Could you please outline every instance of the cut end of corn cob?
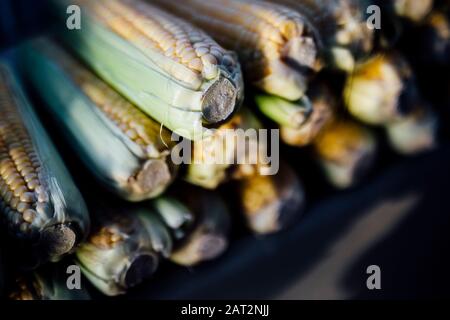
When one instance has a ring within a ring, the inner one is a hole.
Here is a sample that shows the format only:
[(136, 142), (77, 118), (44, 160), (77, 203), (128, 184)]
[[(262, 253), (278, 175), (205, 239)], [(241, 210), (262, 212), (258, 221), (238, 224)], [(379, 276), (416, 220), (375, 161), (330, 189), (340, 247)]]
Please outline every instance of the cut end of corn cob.
[(307, 96), (303, 97), (297, 102), (291, 102), (274, 96), (258, 95), (255, 98), (259, 110), (266, 116), (282, 127), (287, 127), (295, 129), (299, 129), (309, 118), (313, 112), (313, 107)]
[(373, 47), (374, 31), (367, 26), (365, 15), (366, 7), (364, 1), (354, 0), (332, 0), (328, 1), (316, 0), (305, 0), (301, 1), (293, 0), (272, 0), (272, 2), (282, 4), (296, 11), (305, 16), (317, 35), (316, 38), (320, 38), (323, 49), (326, 53), (329, 64), (333, 67), (347, 72), (351, 72), (355, 61), (360, 55), (368, 53)]
[(433, 7), (434, 0), (395, 0), (393, 4), (395, 12), (398, 16), (404, 17), (411, 20), (415, 22), (419, 22), (423, 20), (431, 11)]
[(162, 193), (167, 187), (173, 179), (174, 168), (167, 163), (167, 161), (158, 159), (153, 159), (145, 162), (145, 163), (139, 171), (136, 176), (130, 178), (130, 187), (132, 192), (127, 195), (123, 195), (129, 200), (134, 201), (140, 201), (150, 197), (154, 197)]
[(95, 287), (108, 296), (114, 296), (126, 293), (128, 289), (132, 288), (151, 276), (157, 270), (161, 255), (167, 255), (166, 251), (171, 251), (172, 243), (168, 232), (162, 222), (153, 218), (154, 214), (145, 204), (132, 204), (114, 200), (96, 192), (89, 200), (89, 204), (94, 214), (94, 229), (87, 241), (80, 246), (76, 253), (77, 257), (77, 262), (88, 279)]
[(412, 72), (406, 61), (399, 56), (394, 54), (380, 54), (366, 60), (357, 66), (354, 73), (347, 81), (344, 91), (344, 99), (351, 114), (360, 120), (367, 123), (376, 125), (384, 124), (399, 118), (409, 111), (410, 107), (409, 101), (405, 99), (409, 95), (415, 94), (414, 83), (412, 80)]
[(377, 148), (376, 140), (373, 134), (367, 129), (355, 122), (348, 120), (336, 119), (325, 128), (314, 142), (314, 146), (317, 157), (325, 172), (325, 174), (331, 184), (338, 188), (349, 188), (360, 182), (367, 174), (374, 162)]
[(215, 233), (210, 233), (205, 230), (197, 230), (192, 234), (191, 234), (187, 240), (189, 244), (181, 247), (172, 253), (170, 259), (175, 263), (185, 266), (193, 266), (201, 262), (211, 260), (221, 255), (225, 251), (228, 246), (228, 240), (225, 236)]
[(413, 155), (432, 150), (437, 146), (437, 138), (438, 120), (436, 115), (431, 110), (423, 109), (419, 109), (407, 117), (398, 121), (388, 124), (386, 128), (389, 141), (394, 150), (401, 154), (408, 155)]
[(202, 106), (202, 111), (204, 119), (209, 123), (217, 123), (228, 119), (231, 114), (235, 111), (235, 107), (237, 103), (237, 97), (238, 93), (235, 87), (230, 80), (222, 76), (218, 81), (216, 81), (206, 93), (204, 99)]
[(304, 200), (305, 200), (303, 187), (297, 177), (293, 170), (283, 163), (280, 167), (280, 171), (274, 176), (266, 176), (256, 175), (247, 177), (240, 181), (239, 195), (243, 212), (248, 224), (252, 231), (258, 234), (269, 234), (277, 232), (289, 226), (303, 214)]
[(47, 253), (50, 257), (57, 257), (67, 253), (71, 251), (74, 247), (76, 243), (77, 238), (76, 234), (73, 229), (69, 226), (63, 224), (59, 224), (45, 229), (41, 236), (41, 241), (46, 249)]
[[(180, 204), (171, 207), (163, 206), (157, 206), (160, 215), (163, 215), (163, 210), (175, 211), (177, 215), (181, 214), (185, 215), (188, 209), (194, 219), (189, 225), (185, 236), (178, 238), (173, 251), (170, 257), (171, 262), (184, 266), (193, 266), (205, 261), (213, 259), (219, 256), (227, 249), (229, 242), (230, 217), (229, 212), (221, 198), (214, 193), (197, 188), (186, 186), (190, 192), (186, 193), (186, 188), (178, 190), (184, 192), (177, 195), (182, 199)], [(181, 230), (184, 235), (186, 230)], [(170, 198), (176, 202), (177, 200)]]
[(313, 85), (307, 95), (310, 96), (312, 113), (300, 127), (296, 128), (285, 126), (280, 126), (280, 135), (283, 142), (291, 146), (302, 147), (311, 144), (326, 126), (334, 117), (335, 111), (337, 108), (337, 100), (326, 86), (318, 85)]
[(154, 273), (157, 268), (158, 264), (158, 260), (155, 255), (145, 254), (141, 254), (134, 258), (131, 262), (129, 266), (125, 269), (123, 271), (119, 278), (121, 279), (120, 282), (122, 287), (127, 288), (131, 288), (141, 283), (148, 278)]

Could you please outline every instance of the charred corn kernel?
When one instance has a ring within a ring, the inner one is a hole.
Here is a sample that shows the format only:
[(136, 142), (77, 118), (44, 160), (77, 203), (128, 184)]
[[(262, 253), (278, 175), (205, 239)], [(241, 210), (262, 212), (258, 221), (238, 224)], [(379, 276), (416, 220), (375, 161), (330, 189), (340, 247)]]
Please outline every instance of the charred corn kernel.
[(84, 13), (82, 30), (70, 31), (65, 34), (66, 39), (83, 59), (103, 78), (150, 116), (178, 134), (191, 139), (198, 139), (203, 133), (203, 123), (216, 123), (227, 119), (240, 103), (243, 97), (243, 82), (239, 63), (233, 53), (222, 48), (204, 32), (183, 21), (140, 0), (79, 0), (75, 1), (54, 1), (59, 4), (78, 4)]
[(49, 265), (27, 274), (23, 274), (17, 275), (13, 284), (9, 292), (9, 298), (13, 300), (89, 300), (90, 296), (82, 282), (79, 287), (71, 290), (68, 286), (68, 276), (67, 271), (70, 266), (65, 263), (63, 264)]
[(328, 59), (328, 63), (332, 66), (347, 72), (352, 72), (355, 65), (355, 61), (361, 56), (369, 53), (373, 49), (374, 30), (368, 27), (367, 20), (365, 15), (369, 2), (358, 0), (294, 0), (271, 0), (272, 2), (285, 5), (305, 16), (315, 28), (323, 41), (324, 50)]
[(0, 211), (4, 224), (9, 230), (12, 235), (30, 245), (40, 262), (57, 260), (63, 255), (72, 251), (84, 237), (89, 225), (89, 217), (83, 200), (65, 167), (25, 96), (13, 71), (5, 65), (0, 65)]
[(357, 183), (367, 174), (374, 162), (376, 154), (376, 140), (373, 134), (367, 129), (353, 121), (344, 119), (334, 119), (320, 134), (315, 141), (313, 146), (315, 150), (317, 160), (324, 170), (326, 176), (330, 183), (338, 188), (347, 188), (353, 186)]
[(303, 213), (303, 209), (305, 202), (305, 197), (303, 187), (295, 173), (286, 162), (280, 165), (280, 170), (276, 175), (270, 176), (254, 175), (246, 177), (238, 182), (238, 198), (245, 218), (250, 229), (257, 234), (269, 234), (274, 233), (286, 228), (296, 221)]
[(176, 240), (174, 244), (174, 250), (170, 258), (171, 261), (177, 264), (185, 266), (191, 266), (196, 265), (202, 262), (216, 258), (224, 252), (228, 246), (229, 238), (228, 240), (230, 225), (230, 214), (223, 201), (216, 193), (211, 192), (192, 187), (185, 186), (181, 191), (182, 193), (175, 197), (171, 198), (162, 198), (166, 203), (171, 202), (171, 206), (163, 205), (156, 205), (156, 210), (161, 216), (174, 215), (186, 216), (187, 215), (193, 217), (193, 222), (186, 228), (182, 226), (181, 237), (176, 236), (176, 230), (172, 231)]
[(386, 127), (388, 139), (393, 149), (402, 154), (408, 155), (420, 153), (434, 149), (437, 145), (437, 139), (438, 119), (435, 113), (428, 108), (418, 108), (413, 113), (406, 117), (395, 122), (388, 124)]
[(77, 261), (83, 273), (94, 286), (109, 297), (126, 293), (128, 289), (132, 288), (151, 276), (157, 269), (161, 256), (168, 257), (172, 251), (172, 240), (166, 227), (149, 206), (143, 203), (131, 205), (115, 201), (111, 202), (108, 198), (101, 199), (91, 198), (89, 203), (94, 214), (93, 231), (87, 241), (76, 251)]
[(314, 84), (308, 92), (308, 96), (310, 97), (312, 108), (312, 112), (304, 123), (299, 128), (294, 128), (287, 126), (280, 126), (280, 136), (282, 141), (287, 144), (292, 146), (301, 147), (311, 144), (320, 133), (335, 116), (335, 113), (337, 109), (337, 100), (326, 85), (320, 85)]
[(318, 65), (318, 46), (314, 31), (301, 15), (283, 6), (262, 1), (248, 0), (214, 0), (210, 1), (192, 0), (179, 2), (159, 0), (153, 0), (152, 2), (206, 30), (223, 46), (237, 52), (248, 80), (255, 85), (268, 93), (280, 96), (289, 100), (297, 100), (304, 94), (307, 84), (307, 70), (316, 69)]
[(379, 125), (393, 121), (405, 115), (411, 108), (411, 101), (415, 101), (417, 92), (412, 71), (410, 67), (403, 57), (394, 53), (387, 54), (379, 54), (368, 59), (360, 63), (356, 68), (354, 73), (347, 80), (344, 91), (344, 99), (351, 114), (358, 119), (366, 123)]
[(55, 43), (47, 39), (41, 39), (23, 49), (26, 65), (25, 71), (47, 103), (46, 107), (59, 123), (69, 142), (77, 152), (89, 170), (110, 189), (126, 199), (136, 201), (154, 197), (162, 193), (173, 180), (177, 169), (170, 159), (170, 145), (172, 145), (170, 133), (125, 99)]

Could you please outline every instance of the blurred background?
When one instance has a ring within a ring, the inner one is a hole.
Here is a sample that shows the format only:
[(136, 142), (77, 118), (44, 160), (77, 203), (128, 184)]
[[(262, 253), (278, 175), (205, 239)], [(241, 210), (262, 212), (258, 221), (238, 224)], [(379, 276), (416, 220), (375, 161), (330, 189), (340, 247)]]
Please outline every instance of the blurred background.
[[(387, 140), (385, 132), (377, 127), (372, 128), (379, 140), (379, 151), (373, 168), (360, 183), (342, 190), (328, 183), (322, 171), (309, 155), (310, 150), (300, 150), (286, 145), (282, 146), (283, 157), (295, 170), (303, 180), (307, 202), (304, 214), (299, 222), (275, 235), (255, 235), (249, 232), (239, 217), (233, 217), (230, 246), (222, 256), (194, 267), (181, 267), (166, 261), (153, 277), (117, 299), (309, 299), (375, 299), (448, 298), (450, 279), (448, 275), (450, 244), (450, 168), (449, 118), (448, 90), (449, 68), (416, 57), (425, 54), (418, 49), (415, 35), (423, 30), (412, 22), (404, 22), (406, 30), (396, 45), (412, 65), (418, 84), (418, 89), (438, 115), (440, 123), (436, 147), (414, 155), (402, 155), (394, 150)], [(0, 0), (0, 48), (2, 57), (8, 60), (10, 50), (27, 39), (49, 31), (53, 21), (43, 1), (19, 0)], [(381, 290), (367, 290), (367, 267), (375, 264), (381, 268)], [(51, 137), (60, 150), (65, 150), (64, 143), (50, 127)], [(84, 279), (83, 284), (88, 285), (94, 298), (106, 299)], [(90, 175), (77, 167), (77, 180), (88, 180)], [(38, 106), (43, 103), (33, 90), (28, 88), (31, 99)], [(78, 165), (63, 154), (71, 169)], [(227, 185), (220, 187), (224, 195), (230, 193)]]

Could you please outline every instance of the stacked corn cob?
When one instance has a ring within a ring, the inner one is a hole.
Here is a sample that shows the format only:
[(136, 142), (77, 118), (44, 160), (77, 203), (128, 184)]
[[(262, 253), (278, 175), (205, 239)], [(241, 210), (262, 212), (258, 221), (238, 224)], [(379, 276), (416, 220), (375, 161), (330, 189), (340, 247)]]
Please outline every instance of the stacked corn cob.
[[(107, 187), (126, 199), (136, 201), (155, 197), (166, 189), (175, 176), (176, 168), (169, 158), (171, 140), (170, 133), (140, 111), (60, 47), (47, 39), (41, 39), (23, 49), (27, 73), (47, 103), (46, 105), (72, 143), (74, 143), (78, 153), (87, 166)], [(69, 98), (71, 103), (66, 102)]]
[(2, 215), (2, 221), (12, 236), (25, 242), (27, 246), (33, 246), (35, 255), (32, 264), (48, 260), (58, 260), (64, 255), (72, 251), (85, 237), (89, 224), (89, 219), (85, 205), (56, 151), (23, 93), (12, 70), (6, 66), (0, 65), (0, 109), (2, 117), (0, 119), (0, 207)]
[[(67, 33), (65, 37), (79, 55), (97, 72), (122, 94), (153, 118), (177, 134), (195, 140), (204, 136), (204, 125), (213, 124), (226, 120), (238, 107), (243, 97), (243, 84), (240, 66), (232, 52), (225, 50), (202, 31), (173, 16), (139, 0), (123, 0), (103, 1), (82, 0), (74, 2), (85, 11), (84, 29)], [(69, 5), (68, 1), (55, 1), (62, 5)]]
[[(155, 273), (161, 261), (166, 259), (183, 266), (192, 266), (220, 255), (229, 245), (230, 214), (221, 197), (232, 197), (251, 231), (257, 234), (267, 234), (279, 231), (296, 222), (303, 212), (305, 197), (303, 186), (294, 169), (285, 161), (280, 161), (275, 174), (270, 172), (266, 157), (279, 153), (277, 141), (264, 141), (257, 133), (267, 125), (280, 129), (281, 139), (287, 145), (298, 148), (307, 146), (311, 156), (319, 165), (330, 183), (339, 188), (353, 187), (368, 173), (376, 157), (377, 139), (372, 130), (362, 124), (382, 126), (395, 150), (407, 154), (426, 150), (435, 145), (436, 117), (418, 91), (412, 68), (395, 47), (371, 53), (377, 39), (365, 20), (365, 10), (371, 1), (336, 0), (330, 1), (187, 0), (182, 2), (163, 0), (53, 0), (56, 16), (64, 19), (65, 5), (78, 4), (84, 13), (82, 29), (63, 32), (60, 39), (41, 38), (24, 45), (20, 51), (23, 73), (44, 102), (43, 108), (60, 130), (74, 153), (101, 185), (124, 200), (115, 199), (85, 182), (81, 183), (93, 222), (93, 230), (77, 251), (74, 259), (90, 282), (105, 295), (120, 295)], [(39, 262), (59, 259), (83, 241), (88, 223), (85, 206), (39, 123), (8, 69), (0, 68), (0, 109), (5, 116), (0, 119), (0, 211), (12, 234), (29, 245)], [(53, 296), (50, 288), (60, 287), (60, 279), (38, 272), (20, 277), (10, 296), (15, 299), (72, 298), (66, 295)], [(395, 1), (388, 7), (391, 14), (419, 23), (440, 20), (438, 34), (442, 39), (442, 19), (426, 19), (431, 2)], [(191, 163), (178, 170), (172, 154), (178, 150), (170, 131), (189, 139), (182, 142), (192, 147), (192, 154), (184, 155)], [(227, 195), (178, 182), (164, 195), (179, 170), (187, 182), (208, 189), (215, 189), (228, 182), (233, 191)], [(244, 97), (243, 78), (254, 88), (245, 106), (238, 111)], [(230, 130), (244, 132), (244, 142), (234, 135), (228, 136)]]
[(266, 92), (280, 96), (290, 100), (299, 99), (306, 91), (308, 74), (319, 67), (318, 54), (319, 47), (318, 40), (314, 27), (300, 14), (283, 6), (262, 1), (246, 0), (216, 0), (210, 1), (190, 0), (179, 3), (171, 1), (154, 0), (150, 2), (170, 11), (206, 30), (222, 45), (237, 52), (243, 67), (247, 80)]
[(352, 72), (356, 61), (362, 56), (369, 54), (373, 48), (374, 29), (367, 27), (367, 22), (366, 11), (371, 2), (363, 0), (303, 0), (299, 1), (293, 0), (273, 0), (274, 3), (279, 3), (287, 6), (301, 13), (314, 25), (322, 40), (327, 61), (330, 66), (347, 72)]

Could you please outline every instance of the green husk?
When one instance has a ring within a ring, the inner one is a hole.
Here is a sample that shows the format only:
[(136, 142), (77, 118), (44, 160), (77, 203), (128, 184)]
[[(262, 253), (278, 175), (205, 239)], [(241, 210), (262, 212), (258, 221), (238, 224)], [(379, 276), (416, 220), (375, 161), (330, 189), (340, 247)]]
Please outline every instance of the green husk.
[(296, 129), (300, 128), (308, 119), (313, 111), (313, 107), (306, 95), (296, 102), (291, 102), (275, 96), (263, 95), (257, 95), (255, 98), (259, 110), (267, 117), (275, 122), (282, 127), (286, 127)]
[[(29, 263), (35, 265), (49, 261), (58, 261), (65, 255), (74, 251), (78, 244), (84, 240), (89, 229), (90, 221), (86, 206), (82, 197), (58, 153), (44, 129), (31, 105), (25, 95), (17, 76), (12, 68), (6, 65), (0, 65), (0, 81), (4, 81), (9, 89), (7, 93), (12, 95), (15, 107), (28, 135), (31, 144), (40, 166), (38, 178), (47, 197), (45, 201), (41, 203), (38, 209), (38, 199), (33, 200), (36, 208), (32, 207), (36, 212), (35, 218), (23, 230), (23, 216), (8, 207), (7, 203), (0, 198), (0, 210), (12, 236), (32, 252), (26, 257)], [(2, 118), (7, 123), (9, 118)]]
[(92, 204), (95, 221), (94, 228), (87, 242), (81, 246), (77, 253), (77, 262), (80, 266), (84, 274), (95, 287), (105, 294), (111, 296), (123, 294), (149, 277), (157, 270), (161, 256), (168, 257), (172, 251), (172, 241), (167, 229), (152, 210), (146, 204), (127, 205), (114, 202), (107, 204), (105, 199)]
[(189, 187), (183, 189), (183, 194), (177, 197), (178, 201), (174, 198), (167, 198), (163, 201), (169, 201), (173, 204), (170, 206), (157, 205), (157, 211), (162, 216), (172, 215), (187, 216), (188, 214), (194, 218), (192, 222), (184, 223), (176, 229), (172, 230), (172, 234), (178, 234), (175, 244), (170, 260), (175, 263), (184, 266), (193, 266), (205, 261), (213, 259), (222, 254), (226, 249), (228, 245), (228, 237), (230, 226), (230, 215), (223, 201), (219, 196), (212, 192), (205, 191), (198, 188)]
[(173, 78), (158, 66), (159, 61), (166, 58), (159, 54), (153, 57), (151, 49), (144, 52), (105, 27), (91, 16), (89, 10), (81, 5), (84, 10), (83, 21), (83, 26), (81, 30), (71, 30), (64, 33), (63, 37), (70, 46), (104, 79), (136, 105), (153, 118), (175, 133), (192, 140), (201, 139), (207, 132), (203, 124), (205, 122), (202, 110), (207, 90), (224, 79), (230, 79), (239, 95), (236, 100), (237, 106), (242, 99), (240, 67), (236, 69), (236, 74), (228, 74), (223, 70), (219, 71), (217, 78), (202, 82), (199, 88), (190, 88), (185, 84)]
[(159, 135), (155, 135), (153, 144), (145, 150), (123, 133), (114, 122), (105, 115), (74, 81), (73, 76), (63, 68), (64, 61), (69, 61), (83, 69), (83, 66), (55, 43), (46, 38), (42, 38), (23, 47), (21, 51), (24, 72), (45, 101), (45, 106), (54, 118), (69, 144), (75, 149), (77, 154), (91, 172), (109, 189), (126, 199), (133, 201), (139, 201), (155, 197), (164, 191), (173, 180), (177, 171), (176, 166), (171, 162), (169, 157), (171, 141), (169, 139), (170, 133), (161, 128)]

